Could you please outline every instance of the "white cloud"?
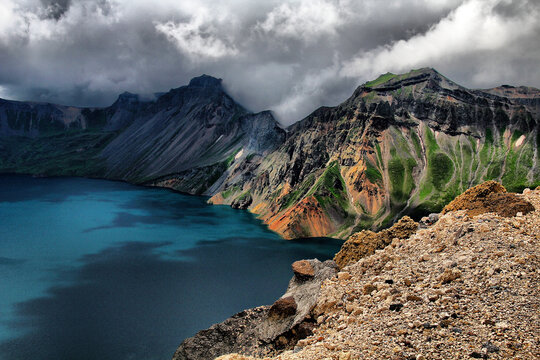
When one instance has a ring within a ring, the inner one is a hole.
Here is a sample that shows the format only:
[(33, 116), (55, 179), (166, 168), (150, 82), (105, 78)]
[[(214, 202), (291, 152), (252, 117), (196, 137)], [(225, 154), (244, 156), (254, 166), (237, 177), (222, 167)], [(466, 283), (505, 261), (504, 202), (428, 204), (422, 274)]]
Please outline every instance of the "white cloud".
[(502, 51), (516, 40), (531, 33), (537, 25), (539, 15), (537, 11), (532, 13), (525, 13), (521, 16), (506, 18), (494, 12), (495, 7), (501, 1), (493, 0), (468, 0), (432, 27), (425, 33), (416, 35), (408, 39), (385, 45), (364, 53), (358, 54), (355, 58), (345, 62), (341, 75), (348, 76), (370, 78), (388, 71), (406, 71), (412, 68), (427, 66), (434, 66), (439, 63), (447, 63), (464, 56), (487, 51)]
[(238, 49), (233, 45), (229, 45), (225, 40), (219, 38), (217, 30), (213, 25), (207, 11), (194, 15), (189, 21), (177, 23), (170, 21), (163, 23), (157, 22), (155, 25), (156, 30), (166, 35), (168, 39), (176, 45), (179, 50), (193, 58), (217, 58), (235, 55), (238, 53)]
[(337, 29), (344, 21), (345, 14), (340, 7), (339, 1), (323, 0), (299, 0), (301, 1), (290, 3), (283, 3), (275, 8), (267, 14), (265, 20), (257, 24), (257, 28), (265, 33), (278, 36), (298, 39), (309, 43), (317, 41), (319, 37), (327, 35), (337, 35)]
[(153, 2), (139, 0), (0, 0), (0, 84), (11, 97), (22, 100), (33, 99), (84, 106), (110, 105), (121, 91), (151, 93), (181, 86), (191, 78), (204, 73), (223, 78), (225, 86), (235, 99), (253, 111), (274, 110), (286, 125), (299, 120), (321, 105), (334, 105), (346, 99), (359, 84), (387, 71), (402, 72), (425, 66), (433, 67), (457, 82), (470, 87), (491, 87), (501, 83), (538, 86), (540, 79), (540, 48), (536, 45), (540, 36), (540, 4), (534, 0), (229, 0), (162, 0)]
[[(314, 110), (318, 101), (324, 101), (324, 97), (328, 101), (326, 94), (325, 86), (338, 79), (339, 68), (340, 70), (338, 55), (333, 56), (333, 64), (327, 67), (316, 71), (310, 71), (284, 95), (281, 101), (271, 107), (280, 118), (289, 119), (291, 114), (306, 114)], [(318, 105), (336, 105), (324, 103)]]
[(0, 98), (5, 99), (9, 99), (9, 94), (8, 96), (7, 89), (5, 87), (1, 86), (0, 87)]

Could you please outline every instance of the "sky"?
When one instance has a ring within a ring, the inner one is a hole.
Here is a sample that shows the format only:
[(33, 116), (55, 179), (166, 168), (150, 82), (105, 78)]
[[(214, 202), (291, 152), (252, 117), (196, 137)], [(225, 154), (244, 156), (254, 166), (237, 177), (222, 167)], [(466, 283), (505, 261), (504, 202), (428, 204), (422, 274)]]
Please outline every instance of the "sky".
[(192, 78), (204, 73), (223, 79), (224, 87), (233, 98), (251, 111), (271, 110), (284, 126), (301, 119), (320, 106), (334, 106), (348, 98), (357, 86), (386, 72), (399, 73), (422, 67), (432, 67), (456, 82), (470, 88), (487, 88), (505, 84), (540, 87), (540, 1), (533, 0), (252, 0), (0, 0), (0, 98), (40, 101), (80, 106), (108, 106), (124, 91), (148, 95), (184, 85)]

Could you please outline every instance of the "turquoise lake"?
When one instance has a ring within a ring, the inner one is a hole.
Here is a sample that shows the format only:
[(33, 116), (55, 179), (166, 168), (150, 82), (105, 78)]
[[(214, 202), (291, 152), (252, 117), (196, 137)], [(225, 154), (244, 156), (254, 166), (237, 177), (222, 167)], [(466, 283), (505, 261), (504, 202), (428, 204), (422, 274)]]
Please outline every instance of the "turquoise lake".
[(287, 241), (270, 231), (250, 213), (223, 206), (206, 205), (206, 198), (184, 195), (161, 189), (140, 187), (120, 182), (75, 178), (36, 178), (21, 176), (0, 175), (0, 360), (32, 359), (77, 360), (169, 359), (183, 339), (246, 308), (272, 303), (283, 294), (292, 275), (290, 265), (293, 261), (310, 258), (329, 259), (339, 248), (341, 240), (319, 239)]

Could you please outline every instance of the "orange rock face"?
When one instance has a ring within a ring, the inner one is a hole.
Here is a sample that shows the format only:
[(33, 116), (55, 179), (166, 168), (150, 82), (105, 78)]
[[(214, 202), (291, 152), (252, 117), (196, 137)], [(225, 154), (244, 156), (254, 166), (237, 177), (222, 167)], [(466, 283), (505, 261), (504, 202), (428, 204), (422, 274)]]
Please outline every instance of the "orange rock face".
[(335, 231), (335, 226), (326, 214), (318, 202), (312, 195), (305, 198), (296, 205), (289, 209), (284, 213), (279, 214), (267, 221), (270, 229), (279, 233), (285, 238), (289, 239), (306, 236), (325, 236)]

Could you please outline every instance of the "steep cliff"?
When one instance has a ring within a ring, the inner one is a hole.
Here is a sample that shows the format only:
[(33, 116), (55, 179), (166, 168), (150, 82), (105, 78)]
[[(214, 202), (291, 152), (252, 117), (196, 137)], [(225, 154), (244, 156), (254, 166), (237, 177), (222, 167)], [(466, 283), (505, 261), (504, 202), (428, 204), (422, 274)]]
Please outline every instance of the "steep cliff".
[(236, 159), (256, 154), (262, 155), (272, 150), (284, 140), (284, 134), (269, 112), (254, 114), (250, 113), (237, 103), (223, 90), (220, 79), (204, 76), (192, 79), (189, 85), (175, 89), (160, 97), (146, 108), (144, 114), (138, 118), (106, 147), (102, 154), (106, 158), (107, 166), (106, 176), (137, 182), (150, 181), (154, 184), (166, 186), (192, 193), (202, 193), (210, 187)]
[(280, 128), (270, 112), (250, 113), (232, 99), (224, 90), (219, 79), (204, 75), (191, 80), (189, 85), (174, 89), (151, 100), (143, 100), (137, 94), (123, 93), (111, 107), (93, 109), (0, 100), (0, 171), (36, 174), (94, 176), (172, 188), (194, 194), (210, 193), (219, 187), (221, 178), (225, 178), (227, 169), (237, 161), (255, 156), (262, 156), (276, 149), (285, 139), (285, 131)]
[(540, 139), (540, 90), (532, 88), (504, 86), (486, 90), (470, 90), (456, 84), (432, 69), (427, 68), (400, 75), (386, 74), (359, 87), (348, 100), (336, 107), (323, 107), (289, 128), (287, 139), (278, 149), (267, 156), (247, 159), (233, 167), (220, 192), (212, 198), (211, 202), (247, 207), (262, 218), (274, 230), (289, 238), (308, 236), (332, 236), (345, 238), (354, 230), (385, 227), (403, 215), (418, 216), (425, 213), (436, 212), (457, 195), (471, 186), (489, 179), (501, 181), (510, 191), (540, 184), (540, 169), (538, 162)]

